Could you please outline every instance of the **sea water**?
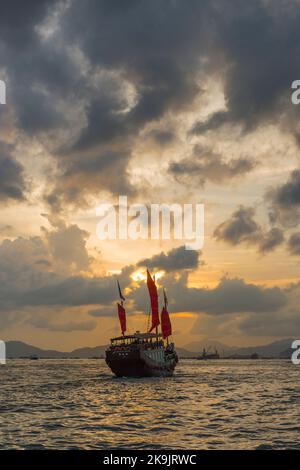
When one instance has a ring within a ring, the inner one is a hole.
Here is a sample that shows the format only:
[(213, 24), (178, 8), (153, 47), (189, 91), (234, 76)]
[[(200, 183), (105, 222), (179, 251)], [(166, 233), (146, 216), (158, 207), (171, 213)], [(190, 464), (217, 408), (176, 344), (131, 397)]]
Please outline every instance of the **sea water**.
[(290, 361), (262, 360), (213, 360), (209, 361), (181, 360), (172, 378), (121, 379), (113, 377), (104, 360), (8, 360), (6, 365), (0, 366), (0, 449), (117, 449), (287, 449), (300, 449), (299, 435), (300, 427), (300, 366), (293, 365)]

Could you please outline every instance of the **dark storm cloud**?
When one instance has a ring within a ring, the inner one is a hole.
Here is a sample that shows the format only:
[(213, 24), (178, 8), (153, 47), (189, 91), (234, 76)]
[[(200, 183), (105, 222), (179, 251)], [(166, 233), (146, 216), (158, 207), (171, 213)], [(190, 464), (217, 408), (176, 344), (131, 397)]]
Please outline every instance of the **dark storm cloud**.
[(65, 168), (64, 176), (62, 180), (58, 181), (55, 187), (49, 192), (45, 194), (44, 198), (53, 209), (60, 210), (62, 197), (64, 201), (69, 204), (77, 204), (79, 198), (93, 194), (97, 194), (102, 188), (107, 188), (113, 193), (118, 195), (121, 194), (131, 195), (135, 193), (135, 189), (128, 180), (127, 166), (130, 156), (124, 149), (119, 152), (96, 150), (96, 154), (89, 154), (81, 153), (72, 157), (72, 163), (68, 162), (68, 169)]
[(44, 17), (48, 10), (48, 6), (51, 5), (53, 9), (57, 2), (48, 0), (29, 0), (25, 2), (21, 2), (18, 0), (11, 0), (1, 9), (0, 24), (0, 38), (4, 41), (6, 46), (17, 49), (26, 46), (35, 40), (35, 33), (34, 28)]
[(116, 313), (116, 304), (113, 306), (107, 306), (100, 308), (93, 309), (88, 312), (89, 315), (96, 318), (103, 317), (115, 317)]
[(242, 320), (239, 325), (239, 328), (242, 333), (251, 336), (257, 336), (290, 337), (295, 337), (295, 331), (298, 331), (300, 327), (300, 322), (299, 311), (296, 310), (291, 312), (281, 312), (265, 313), (258, 315), (252, 315)]
[(269, 191), (266, 196), (267, 202), (270, 202), (270, 213), (272, 221), (277, 220), (284, 225), (295, 226), (300, 223), (300, 170), (297, 170), (292, 171), (287, 182)]
[(170, 143), (175, 139), (175, 134), (174, 132), (170, 130), (153, 129), (145, 136), (148, 138), (152, 139), (158, 144), (162, 146), (168, 145)]
[[(185, 273), (175, 280), (174, 275), (170, 274), (164, 278), (164, 285), (167, 291), (169, 302), (169, 307), (171, 312), (186, 312), (205, 313), (212, 315), (234, 314), (251, 312), (255, 313), (276, 311), (286, 305), (287, 301), (287, 297), (284, 291), (276, 287), (272, 288), (268, 288), (246, 283), (243, 279), (223, 278), (215, 288), (204, 288), (188, 287), (187, 283), (188, 279)], [(138, 307), (142, 309), (145, 302), (140, 294), (136, 292), (136, 300)]]
[[(77, 307), (91, 305), (89, 315), (95, 318), (111, 316), (115, 310), (113, 303), (118, 300), (116, 276), (109, 275), (94, 277), (82, 275), (72, 275), (71, 267), (80, 261), (85, 264), (85, 245), (81, 243), (85, 238), (85, 233), (80, 230), (74, 234), (74, 225), (68, 233), (68, 227), (62, 226), (60, 230), (66, 233), (66, 245), (77, 239), (77, 247), (73, 247), (73, 251), (65, 254), (70, 261), (73, 253), (74, 263), (69, 262), (66, 269), (60, 270), (61, 241), (56, 228), (53, 239), (46, 230), (43, 237), (33, 237), (29, 239), (19, 238), (13, 241), (5, 240), (0, 245), (0, 270), (1, 274), (0, 297), (1, 316), (0, 321), (2, 325), (10, 324), (18, 318), (39, 328), (46, 328), (52, 331), (63, 331), (88, 330), (94, 328), (94, 322), (71, 321), (59, 323), (49, 317), (49, 312), (56, 312), (58, 307), (69, 307), (75, 316)], [(215, 288), (197, 287), (188, 287), (188, 269), (198, 267), (198, 253), (193, 251), (185, 254), (181, 253), (182, 247), (165, 254), (157, 255), (146, 261), (154, 268), (165, 269), (167, 273), (163, 280), (163, 284), (166, 288), (171, 312), (204, 312), (210, 315), (218, 315), (245, 313), (276, 312), (288, 303), (287, 293), (279, 288), (268, 288), (246, 283), (243, 279), (223, 278)], [(145, 264), (143, 260), (136, 266), (126, 266), (118, 276), (123, 290), (130, 287), (126, 297), (132, 306), (131, 312), (144, 311), (148, 303), (148, 295), (145, 282), (140, 285), (132, 284), (131, 275), (137, 266)], [(158, 279), (159, 294), (161, 298), (161, 285)], [(36, 312), (39, 308), (38, 315), (31, 314), (32, 309)], [(50, 261), (45, 263), (40, 260)]]
[(243, 243), (250, 245), (255, 245), (258, 247), (258, 251), (264, 254), (272, 251), (284, 242), (284, 238), (283, 231), (277, 227), (273, 227), (266, 232), (254, 219), (255, 213), (254, 209), (250, 207), (244, 207), (242, 206), (234, 212), (228, 220), (220, 224), (214, 231), (214, 237), (219, 241), (224, 241), (234, 246)]
[(206, 180), (216, 183), (220, 183), (234, 178), (249, 172), (254, 168), (255, 164), (256, 163), (245, 158), (233, 159), (226, 161), (222, 159), (222, 156), (205, 147), (196, 144), (192, 156), (176, 162), (171, 162), (169, 166), (169, 172), (175, 176), (180, 181), (188, 183), (194, 182), (197, 184), (205, 185)]
[(26, 183), (25, 182), (23, 168), (21, 164), (15, 160), (11, 154), (12, 150), (12, 146), (0, 142), (0, 202), (6, 202), (10, 200), (19, 201), (24, 200), (25, 198)]
[(255, 312), (272, 311), (277, 310), (286, 304), (286, 298), (283, 292), (278, 288), (264, 288), (254, 285), (245, 283), (242, 279), (224, 279), (216, 288), (211, 290), (205, 289), (189, 289), (189, 293), (191, 297), (190, 305), (194, 311), (204, 311), (208, 313), (217, 314), (248, 312)]
[(266, 253), (274, 250), (277, 246), (281, 245), (284, 241), (284, 236), (283, 232), (280, 228), (276, 227), (272, 227), (268, 232), (263, 235), (261, 240), (259, 244), (259, 251), (263, 253)]
[(213, 114), (207, 121), (199, 122), (193, 126), (192, 132), (198, 134), (217, 127), (228, 122), (242, 124), (246, 130), (251, 130), (263, 121), (277, 120), (279, 115), (283, 110), (293, 117), (295, 111), (290, 103), (290, 90), (291, 84), (300, 74), (299, 52), (300, 44), (300, 38), (298, 26), (300, 17), (299, 5), (297, 1), (275, 2), (256, 0), (246, 3), (242, 0), (223, 2), (215, 2), (216, 42), (220, 55), (223, 59), (225, 86), (226, 111), (219, 111)]
[[(189, 105), (199, 90), (195, 77), (204, 43), (201, 39), (206, 28), (204, 13), (208, 7), (208, 2), (191, 2), (188, 7), (179, 2), (126, 2), (88, 1), (84, 3), (75, 0), (63, 8), (63, 2), (30, 2), (25, 8), (13, 2), (14, 12), (11, 8), (5, 15), (5, 24), (0, 36), (0, 46), (3, 51), (2, 65), (7, 69), (9, 89), (19, 128), (26, 133), (39, 138), (51, 148), (58, 162), (60, 178), (47, 191), (46, 200), (58, 208), (61, 200), (79, 200), (83, 193), (96, 193), (103, 189), (133, 191), (128, 181), (126, 171), (134, 140), (143, 126), (162, 117), (167, 111), (180, 109)], [(130, 85), (133, 94), (132, 103), (127, 101), (126, 83)], [(157, 133), (157, 139), (163, 141), (172, 137)], [(103, 172), (112, 173), (103, 179)], [(104, 72), (111, 76), (103, 79)], [(114, 160), (113, 154), (121, 157)], [(116, 171), (110, 171), (113, 165)]]
[(64, 332), (66, 333), (76, 331), (90, 331), (96, 328), (97, 323), (94, 321), (76, 321), (78, 322), (70, 321), (62, 323), (54, 322), (47, 318), (43, 317), (37, 315), (32, 317), (28, 323), (36, 328), (41, 328), (46, 329), (53, 332)]
[(280, 187), (275, 191), (274, 198), (274, 202), (278, 204), (281, 207), (285, 207), (289, 208), (295, 206), (300, 206), (300, 170), (294, 170), (291, 174), (289, 181)]
[(199, 264), (199, 258), (200, 252), (193, 250), (186, 250), (184, 246), (173, 249), (166, 253), (161, 252), (161, 253), (150, 258), (145, 259), (140, 261), (136, 266), (144, 266), (150, 269), (156, 268), (157, 269), (161, 269), (167, 272), (189, 269), (196, 269)]
[(70, 277), (59, 282), (50, 284), (40, 288), (28, 291), (19, 297), (19, 302), (23, 305), (28, 305), (33, 306), (42, 305), (46, 306), (63, 305), (75, 306), (84, 305), (92, 305), (98, 303), (108, 304), (117, 297), (115, 283), (113, 283), (111, 277), (103, 278), (86, 278), (79, 276), (74, 277)]
[[(300, 11), (296, 1), (278, 2), (254, 0), (246, 4), (243, 0), (189, 1), (155, 0), (150, 2), (133, 0), (126, 2), (102, 0), (73, 1), (69, 2), (31, 1), (24, 4), (14, 0), (5, 7), (0, 20), (0, 41), (1, 65), (7, 73), (9, 99), (14, 109), (19, 130), (41, 141), (55, 158), (58, 166), (58, 175), (48, 186), (45, 200), (57, 210), (64, 201), (78, 203), (85, 196), (107, 189), (113, 192), (132, 192), (127, 169), (135, 143), (144, 127), (149, 124), (157, 126), (166, 113), (178, 113), (190, 106), (201, 91), (201, 81), (212, 73), (220, 77), (224, 85), (227, 110), (213, 114), (207, 122), (196, 123), (194, 132), (199, 133), (227, 122), (241, 123), (248, 129), (252, 129), (260, 122), (277, 118), (284, 112), (294, 123), (297, 113), (289, 102), (291, 82), (300, 75), (299, 53), (300, 47), (299, 23)], [(174, 163), (170, 170), (178, 175), (183, 172), (194, 175), (203, 171), (207, 178), (220, 183), (230, 178), (247, 173), (253, 167), (249, 161), (242, 159), (225, 162), (219, 158), (196, 161), (193, 157), (188, 161)], [(154, 138), (163, 146), (173, 136), (158, 132)]]
[[(98, 304), (103, 305), (109, 305), (114, 301), (118, 300), (118, 293), (116, 281), (117, 276), (87, 277), (83, 276), (70, 276), (64, 277), (54, 276), (40, 287), (36, 288), (33, 285), (24, 292), (21, 291), (14, 299), (14, 304), (22, 306), (68, 306), (73, 307), (77, 306)], [(124, 290), (130, 283), (130, 275), (134, 268), (129, 266), (124, 268), (118, 276), (119, 281)]]
[(300, 233), (295, 233), (291, 235), (288, 241), (288, 246), (289, 252), (293, 255), (300, 255)]
[(222, 240), (227, 242), (233, 245), (239, 244), (243, 242), (251, 243), (255, 243), (259, 240), (260, 236), (260, 227), (254, 219), (255, 212), (253, 208), (247, 207), (241, 207), (236, 210), (228, 220), (222, 223), (215, 229), (214, 233), (214, 237), (218, 240)]
[[(77, 306), (98, 304), (103, 305), (110, 305), (112, 301), (117, 300), (118, 294), (115, 276), (91, 277), (80, 273), (90, 272), (89, 264), (92, 260), (88, 255), (86, 244), (87, 233), (74, 225), (66, 226), (62, 223), (50, 230), (42, 229), (42, 236), (27, 238), (19, 237), (13, 240), (5, 239), (0, 245), (0, 272), (1, 276), (0, 293), (0, 308), (4, 315), (5, 310), (9, 313), (14, 309), (23, 309), (27, 307), (50, 306)], [(124, 290), (131, 282), (130, 275), (135, 267), (129, 266), (124, 268), (118, 277)]]

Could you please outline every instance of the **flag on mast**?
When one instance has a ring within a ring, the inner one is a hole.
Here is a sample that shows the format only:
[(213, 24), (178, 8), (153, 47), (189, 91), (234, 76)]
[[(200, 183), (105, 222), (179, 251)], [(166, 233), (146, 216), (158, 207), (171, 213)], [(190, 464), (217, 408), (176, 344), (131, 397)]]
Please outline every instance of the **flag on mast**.
[(118, 290), (119, 292), (119, 296), (122, 301), (125, 301), (126, 300), (122, 293), (119, 282), (117, 279)]
[(164, 301), (164, 305), (165, 309), (167, 309), (168, 303), (168, 301), (166, 293), (165, 288), (163, 288)]

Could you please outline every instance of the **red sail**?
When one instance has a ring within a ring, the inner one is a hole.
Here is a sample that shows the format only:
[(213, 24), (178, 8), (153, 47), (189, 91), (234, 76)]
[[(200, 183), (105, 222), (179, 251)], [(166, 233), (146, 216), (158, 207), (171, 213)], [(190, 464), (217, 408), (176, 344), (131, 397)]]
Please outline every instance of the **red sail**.
[(152, 316), (152, 323), (151, 327), (150, 332), (160, 324), (158, 306), (158, 297), (157, 288), (154, 281), (151, 276), (148, 270), (147, 271), (147, 284), (149, 292), (151, 304)]
[(164, 339), (171, 335), (172, 333), (172, 328), (170, 319), (169, 314), (166, 308), (164, 306), (161, 313), (161, 324), (162, 334)]
[(124, 307), (118, 303), (118, 313), (121, 329), (123, 336), (126, 329), (126, 315)]

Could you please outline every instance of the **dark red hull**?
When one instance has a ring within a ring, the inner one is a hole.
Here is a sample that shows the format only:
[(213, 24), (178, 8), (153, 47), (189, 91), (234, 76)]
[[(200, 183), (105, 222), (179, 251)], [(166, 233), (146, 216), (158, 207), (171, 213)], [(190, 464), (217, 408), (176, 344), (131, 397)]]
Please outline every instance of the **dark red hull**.
[(106, 352), (106, 363), (117, 377), (145, 377), (160, 376), (164, 377), (168, 376), (172, 376), (178, 360), (176, 353), (168, 354), (163, 350), (144, 351), (144, 350), (137, 348), (133, 350), (129, 347), (128, 350), (119, 351), (108, 349)]

